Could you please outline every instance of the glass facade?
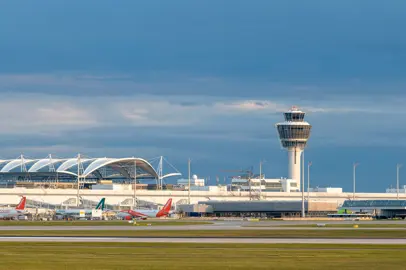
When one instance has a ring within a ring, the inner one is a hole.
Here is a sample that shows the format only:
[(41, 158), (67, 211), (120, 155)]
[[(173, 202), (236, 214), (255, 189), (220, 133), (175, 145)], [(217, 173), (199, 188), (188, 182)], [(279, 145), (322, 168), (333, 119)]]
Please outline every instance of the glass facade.
[(305, 113), (303, 112), (285, 112), (284, 115), (285, 121), (292, 122), (302, 122), (304, 121)]
[(281, 143), (282, 143), (282, 147), (288, 148), (293, 147), (301, 148), (305, 148), (307, 144), (307, 141), (286, 141), (282, 140)]
[(309, 125), (297, 125), (299, 126), (291, 125), (278, 125), (277, 127), (280, 138), (281, 139), (308, 139), (310, 135), (311, 126)]
[(347, 200), (343, 202), (342, 208), (346, 208), (354, 207), (358, 208), (359, 207), (375, 207), (379, 208), (390, 207), (406, 207), (406, 200), (361, 200), (355, 201)]

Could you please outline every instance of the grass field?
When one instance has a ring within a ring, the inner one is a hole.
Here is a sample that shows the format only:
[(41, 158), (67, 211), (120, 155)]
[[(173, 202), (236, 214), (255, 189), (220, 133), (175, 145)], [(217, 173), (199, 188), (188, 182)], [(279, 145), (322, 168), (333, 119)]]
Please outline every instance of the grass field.
[(93, 243), (0, 243), (0, 251), (1, 269), (14, 270), (25, 270), (68, 269), (72, 270), (85, 269), (105, 270), (110, 269), (200, 269), (204, 270), (219, 269), (319, 269), (389, 269), (393, 270), (405, 269), (406, 246), (331, 245), (296, 245), (234, 244), (167, 244)]
[[(127, 222), (129, 221), (118, 220), (116, 221), (0, 221), (0, 226), (134, 226), (131, 224)], [(192, 221), (170, 220), (145, 220), (141, 221), (137, 221), (137, 224), (147, 226), (145, 225), (150, 224), (153, 226), (163, 225), (167, 226), (172, 225), (176, 226), (177, 225), (195, 225), (212, 224), (211, 222), (197, 221)]]
[[(345, 224), (325, 224), (325, 227), (338, 228), (351, 228), (356, 224), (361, 228), (406, 228), (406, 222), (402, 222), (404, 223), (388, 224), (367, 224), (363, 223)], [(302, 227), (300, 228), (307, 227), (319, 227), (315, 224), (300, 224), (296, 225), (281, 225), (281, 227)], [(263, 227), (259, 225), (255, 227)], [(268, 227), (270, 226), (265, 226)]]
[(282, 230), (8, 230), (0, 231), (0, 236), (106, 236), (129, 237), (249, 237), (272, 238), (393, 238), (406, 238), (406, 230), (360, 230), (356, 229), (352, 230), (286, 230), (280, 229)]

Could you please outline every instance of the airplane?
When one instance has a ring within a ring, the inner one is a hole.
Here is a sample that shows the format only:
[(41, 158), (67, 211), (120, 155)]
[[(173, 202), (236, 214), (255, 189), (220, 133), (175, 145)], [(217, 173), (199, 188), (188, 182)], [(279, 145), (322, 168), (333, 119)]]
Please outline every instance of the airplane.
[(25, 215), (26, 212), (24, 211), (26, 202), (26, 197), (23, 196), (20, 201), (18, 205), (14, 208), (16, 209), (0, 209), (0, 219), (16, 219), (20, 216)]
[(128, 219), (131, 218), (139, 218), (144, 220), (148, 218), (157, 218), (167, 216), (173, 212), (170, 211), (172, 203), (172, 199), (170, 198), (161, 210), (147, 210), (141, 209), (127, 210), (123, 210), (118, 213), (118, 216), (122, 216), (125, 213), (124, 218)]
[(74, 208), (68, 209), (59, 209), (54, 212), (58, 215), (73, 216), (87, 215), (91, 215), (93, 210), (104, 210), (105, 206), (105, 198), (102, 198), (95, 208), (93, 209), (78, 209)]

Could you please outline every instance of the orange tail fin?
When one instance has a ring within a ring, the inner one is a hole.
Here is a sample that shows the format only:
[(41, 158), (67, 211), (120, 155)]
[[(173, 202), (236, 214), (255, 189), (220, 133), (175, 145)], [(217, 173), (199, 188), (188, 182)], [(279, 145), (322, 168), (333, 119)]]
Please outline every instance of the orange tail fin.
[(18, 210), (24, 210), (25, 208), (26, 201), (26, 197), (23, 196), (21, 199), (20, 203), (17, 205), (15, 209)]
[(163, 208), (163, 210), (167, 213), (169, 213), (170, 209), (171, 209), (172, 199), (170, 198), (167, 202)]
[(171, 208), (172, 200), (171, 198), (170, 198), (161, 210), (158, 212), (157, 217), (165, 216), (169, 214)]

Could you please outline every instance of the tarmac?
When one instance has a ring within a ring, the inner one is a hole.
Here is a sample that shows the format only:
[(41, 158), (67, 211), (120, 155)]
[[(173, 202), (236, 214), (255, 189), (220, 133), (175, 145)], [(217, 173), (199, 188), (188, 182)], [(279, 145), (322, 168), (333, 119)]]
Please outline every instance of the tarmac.
[(145, 238), (113, 237), (0, 237), (0, 242), (83, 242), (88, 243), (92, 242), (123, 243), (197, 243), (201, 244), (203, 243), (222, 244), (220, 243), (247, 244), (355, 244), (400, 245), (406, 245), (406, 239), (325, 239), (311, 238), (301, 239), (296, 238), (292, 239), (288, 238)]
[[(181, 231), (188, 230), (296, 230), (355, 230), (351, 227), (329, 227), (327, 225), (341, 224), (345, 224), (349, 225), (354, 224), (359, 224), (359, 228), (356, 230), (406, 230), (406, 221), (362, 221), (358, 222), (350, 221), (343, 221), (339, 222), (335, 221), (282, 221), (261, 221), (257, 222), (243, 221), (214, 221), (213, 224), (195, 225), (164, 225), (166, 221), (162, 221), (163, 224), (147, 226), (148, 221), (141, 226), (135, 226), (130, 224), (117, 226), (116, 225), (83, 226), (4, 226), (0, 226), (0, 231), (18, 230), (47, 231), (67, 231), (65, 230), (74, 231), (110, 230), (137, 230), (141, 231), (156, 230)], [(404, 225), (404, 227), (363, 227), (362, 224), (393, 224)], [(315, 225), (317, 224), (324, 224), (328, 227), (299, 227), (305, 225)], [(293, 226), (298, 225), (297, 228)]]
[[(182, 231), (189, 230), (187, 231), (210, 230), (290, 230), (294, 231), (301, 230), (305, 231), (308, 230), (354, 230), (354, 228), (348, 227), (282, 227), (275, 226), (269, 227), (251, 226), (253, 227), (231, 226), (196, 225), (167, 226), (161, 226), (157, 225), (151, 226), (134, 226), (128, 225), (130, 226), (8, 226), (0, 227), (0, 231), (97, 231), (104, 230), (139, 231), (157, 231), (161, 230), (168, 231)], [(388, 227), (378, 228), (364, 227), (360, 226), (357, 230), (406, 230), (406, 227)]]

